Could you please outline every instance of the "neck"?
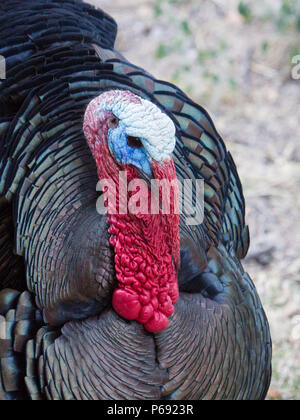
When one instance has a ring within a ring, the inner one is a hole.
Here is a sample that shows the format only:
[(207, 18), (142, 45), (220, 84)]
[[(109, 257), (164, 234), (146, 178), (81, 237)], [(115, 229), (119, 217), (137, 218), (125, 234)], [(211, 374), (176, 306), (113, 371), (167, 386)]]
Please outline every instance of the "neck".
[[(174, 312), (174, 304), (178, 298), (177, 271), (180, 263), (179, 250), (179, 217), (176, 213), (174, 204), (177, 198), (177, 184), (173, 183), (175, 189), (171, 189), (170, 214), (164, 214), (160, 208), (157, 214), (133, 214), (129, 212), (125, 214), (119, 213), (120, 203), (117, 199), (117, 215), (113, 212), (109, 205), (107, 209), (110, 239), (110, 243), (114, 247), (115, 255), (115, 267), (118, 286), (113, 295), (113, 307), (119, 315), (128, 320), (135, 320), (143, 324), (149, 332), (159, 332), (168, 326), (168, 319)], [(156, 163), (153, 167), (153, 176), (158, 180), (176, 181), (174, 162), (170, 161), (162, 165)], [(134, 179), (138, 179), (138, 173), (131, 167), (126, 169), (127, 186)], [(149, 187), (145, 192), (139, 195), (142, 202), (143, 196), (151, 205), (156, 198), (151, 197), (151, 191)], [(119, 177), (115, 181), (117, 188), (117, 198), (120, 190)], [(128, 203), (136, 192), (128, 192)], [(98, 167), (100, 180), (104, 178), (102, 170)]]

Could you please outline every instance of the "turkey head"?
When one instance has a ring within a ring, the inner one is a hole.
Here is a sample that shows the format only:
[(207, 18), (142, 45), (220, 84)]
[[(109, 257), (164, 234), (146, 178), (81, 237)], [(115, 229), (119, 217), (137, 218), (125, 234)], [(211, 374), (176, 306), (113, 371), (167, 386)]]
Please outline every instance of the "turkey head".
[[(171, 156), (175, 146), (175, 127), (171, 119), (152, 103), (139, 97), (128, 91), (113, 90), (104, 93), (93, 100), (86, 110), (84, 121), (84, 133), (96, 163), (99, 179), (107, 198), (105, 203), (107, 211), (110, 239), (110, 243), (114, 249), (114, 258), (116, 277), (119, 283), (113, 294), (112, 303), (113, 307), (118, 314), (128, 320), (135, 320), (144, 325), (149, 332), (157, 332), (165, 329), (168, 325), (168, 319), (174, 312), (174, 304), (178, 298), (177, 272), (180, 261), (178, 199), (178, 188), (175, 167)], [(167, 207), (161, 208), (161, 201), (170, 203)], [(170, 187), (163, 190), (163, 182)]]

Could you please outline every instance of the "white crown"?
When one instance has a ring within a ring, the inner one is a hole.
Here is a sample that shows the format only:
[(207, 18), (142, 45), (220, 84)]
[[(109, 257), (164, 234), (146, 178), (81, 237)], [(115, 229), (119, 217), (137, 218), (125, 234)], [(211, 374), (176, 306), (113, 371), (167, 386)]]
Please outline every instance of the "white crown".
[(131, 94), (126, 97), (126, 91), (111, 91), (109, 96), (108, 91), (96, 98), (99, 111), (112, 111), (115, 116), (125, 125), (127, 135), (140, 138), (148, 155), (156, 161), (161, 161), (170, 157), (174, 150), (176, 142), (175, 136), (176, 132), (175, 126), (172, 120), (154, 104), (147, 100), (137, 97), (140, 100), (136, 103), (130, 100), (134, 95)]

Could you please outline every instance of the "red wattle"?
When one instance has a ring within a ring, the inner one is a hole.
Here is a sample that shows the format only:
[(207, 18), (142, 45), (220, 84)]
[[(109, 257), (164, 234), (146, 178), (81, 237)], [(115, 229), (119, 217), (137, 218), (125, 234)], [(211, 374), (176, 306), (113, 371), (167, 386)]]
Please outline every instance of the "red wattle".
[(142, 307), (139, 301), (139, 297), (137, 294), (133, 294), (129, 293), (123, 289), (116, 289), (113, 294), (112, 305), (116, 312), (125, 319), (130, 320), (136, 320), (141, 312)]
[[(149, 188), (139, 192), (139, 200), (134, 201), (142, 203), (146, 201), (148, 205), (149, 214), (124, 214), (130, 199), (137, 191), (127, 191), (128, 201), (121, 192), (120, 173), (120, 167), (110, 152), (107, 144), (108, 118), (112, 113), (105, 111), (99, 116), (99, 104), (96, 99), (94, 104), (88, 108), (85, 117), (84, 132), (96, 162), (99, 180), (111, 180), (116, 187), (117, 201), (113, 206), (107, 196), (105, 202), (107, 210), (110, 239), (110, 244), (114, 247), (115, 257), (115, 268), (118, 285), (113, 294), (112, 303), (114, 309), (119, 315), (128, 320), (135, 320), (143, 325), (147, 331), (154, 333), (164, 330), (169, 324), (168, 318), (174, 313), (174, 304), (178, 298), (177, 271), (180, 264), (179, 229), (179, 216), (175, 209), (178, 198), (178, 188), (174, 164), (171, 159), (161, 163), (152, 162), (153, 179), (159, 180), (166, 180), (172, 183), (170, 198), (170, 214), (164, 214), (159, 205), (157, 214), (151, 214), (151, 208), (152, 200), (162, 202), (162, 194), (159, 189), (153, 197)], [(131, 166), (126, 166), (127, 186), (133, 180), (139, 178), (137, 171)], [(140, 99), (134, 95), (124, 91), (124, 100), (139, 103)], [(102, 124), (97, 123), (100, 117)]]
[(149, 322), (145, 323), (144, 326), (146, 330), (152, 333), (156, 333), (162, 331), (168, 327), (169, 323), (169, 321), (166, 315), (161, 312), (155, 312), (154, 316), (152, 318)]
[[(128, 320), (135, 320), (143, 325), (148, 332), (158, 332), (164, 330), (169, 324), (168, 318), (174, 313), (174, 304), (177, 300), (179, 295), (177, 280), (177, 269), (179, 262), (179, 215), (174, 213), (174, 207), (171, 206), (171, 214), (141, 214), (137, 216), (132, 214), (108, 214), (109, 232), (111, 236), (110, 241), (115, 251), (115, 265), (118, 287), (114, 292), (112, 302), (113, 307), (118, 314)], [(175, 172), (174, 163), (172, 161), (165, 163), (165, 167), (154, 166), (153, 171), (157, 179), (173, 179)], [(128, 182), (137, 175), (133, 168), (127, 170)], [(147, 200), (151, 193), (147, 190)]]

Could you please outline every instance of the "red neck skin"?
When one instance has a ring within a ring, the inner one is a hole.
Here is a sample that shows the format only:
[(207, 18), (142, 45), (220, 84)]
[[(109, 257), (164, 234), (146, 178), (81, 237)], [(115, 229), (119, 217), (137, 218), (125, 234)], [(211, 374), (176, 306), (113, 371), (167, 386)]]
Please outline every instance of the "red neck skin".
[[(177, 279), (177, 272), (180, 262), (179, 237), (179, 216), (175, 213), (174, 204), (178, 198), (178, 189), (171, 189), (170, 214), (162, 214), (161, 210), (156, 214), (118, 214), (119, 204), (118, 200), (119, 184), (119, 167), (111, 155), (106, 144), (102, 143), (97, 145), (101, 150), (95, 150), (95, 156), (100, 180), (112, 178), (117, 188), (117, 214), (113, 214), (108, 206), (107, 210), (110, 240), (115, 252), (115, 267), (118, 286), (113, 294), (112, 305), (116, 312), (126, 320), (135, 320), (144, 325), (146, 330), (153, 333), (164, 330), (169, 324), (168, 318), (174, 313), (174, 304), (177, 300), (179, 295)], [(169, 160), (161, 164), (155, 162), (152, 166), (153, 174), (155, 179), (177, 180), (173, 161)], [(127, 182), (140, 177), (133, 167), (127, 166), (125, 170), (127, 174)], [(147, 200), (151, 203), (150, 187), (147, 192)], [(128, 200), (137, 192), (128, 192)], [(108, 155), (108, 159), (100, 158)]]

